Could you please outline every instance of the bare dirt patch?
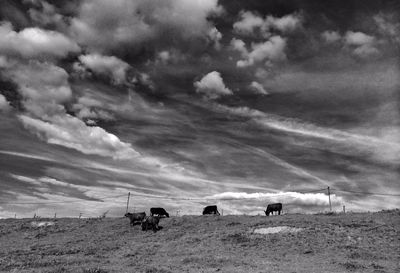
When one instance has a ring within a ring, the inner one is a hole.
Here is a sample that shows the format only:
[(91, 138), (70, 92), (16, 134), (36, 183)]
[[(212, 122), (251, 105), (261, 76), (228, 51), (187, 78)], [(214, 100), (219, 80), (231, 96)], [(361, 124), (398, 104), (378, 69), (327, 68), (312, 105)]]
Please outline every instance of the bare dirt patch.
[(303, 230), (303, 228), (298, 228), (286, 226), (277, 226), (275, 227), (270, 227), (258, 228), (254, 229), (253, 233), (260, 234), (267, 234), (284, 233), (295, 233)]

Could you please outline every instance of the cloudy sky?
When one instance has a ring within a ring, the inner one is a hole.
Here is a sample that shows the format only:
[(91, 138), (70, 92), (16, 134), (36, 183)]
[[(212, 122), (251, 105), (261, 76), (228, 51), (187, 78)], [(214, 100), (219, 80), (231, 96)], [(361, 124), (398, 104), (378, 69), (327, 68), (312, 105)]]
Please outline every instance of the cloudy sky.
[(259, 214), (271, 202), (282, 202), (287, 212), (315, 212), (328, 210), (327, 186), (331, 188), (332, 208), (359, 211), (387, 209), (400, 207), (400, 69), (399, 65), (400, 35), (400, 4), (394, 0), (380, 1), (258, 0), (89, 0), (77, 1), (3, 0), (0, 7), (0, 217), (43, 215), (96, 216), (109, 210), (110, 215), (121, 216), (125, 211), (127, 193), (131, 192), (130, 211), (148, 211), (151, 206), (162, 206), (173, 214), (199, 214), (206, 204), (216, 204), (227, 213)]

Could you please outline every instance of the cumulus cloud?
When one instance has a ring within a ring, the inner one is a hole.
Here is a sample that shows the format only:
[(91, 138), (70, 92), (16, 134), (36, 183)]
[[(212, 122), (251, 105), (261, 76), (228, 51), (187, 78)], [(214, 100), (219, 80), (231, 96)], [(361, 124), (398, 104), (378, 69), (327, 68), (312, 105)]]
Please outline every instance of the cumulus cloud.
[(208, 33), (209, 39), (213, 42), (215, 50), (220, 50), (221, 46), (220, 41), (222, 39), (222, 35), (221, 32), (219, 32), (217, 28), (213, 27), (213, 29), (212, 27)]
[(324, 40), (325, 42), (329, 43), (333, 43), (341, 40), (342, 38), (339, 32), (335, 31), (327, 30), (322, 33), (321, 36)]
[(6, 99), (1, 93), (0, 95), (0, 111), (8, 111), (12, 108), (11, 107), (9, 103)]
[(79, 60), (84, 66), (88, 68), (96, 74), (105, 76), (110, 77), (113, 83), (117, 84), (121, 84), (126, 83), (127, 77), (127, 72), (130, 67), (130, 65), (116, 57), (112, 56), (105, 56), (97, 54), (88, 54), (79, 56)]
[(5, 73), (8, 77), (14, 80), (19, 85), (19, 91), (22, 95), (24, 100), (23, 103), (26, 109), (37, 116), (50, 115), (53, 113), (62, 111), (64, 109), (59, 105), (69, 101), (72, 97), (72, 91), (68, 82), (68, 73), (63, 69), (50, 63), (44, 62), (32, 61), (28, 63), (16, 63), (9, 67)]
[(48, 118), (48, 122), (30, 117), (25, 115), (20, 115), (19, 118), (25, 127), (35, 133), (40, 137), (44, 139), (51, 144), (55, 144), (77, 150), (85, 154), (99, 155), (104, 156), (110, 156), (116, 159), (129, 159), (137, 157), (140, 154), (134, 150), (130, 144), (122, 142), (118, 137), (110, 133), (99, 127), (89, 127), (81, 120), (72, 116), (65, 114), (67, 115), (56, 115)]
[(300, 27), (302, 20), (300, 15), (298, 14), (289, 14), (279, 18), (272, 16), (267, 16), (266, 21), (270, 24), (272, 28), (275, 28), (283, 32), (289, 32), (293, 31), (299, 27)]
[(258, 94), (267, 95), (268, 93), (263, 86), (259, 83), (255, 81), (254, 81), (252, 82), (251, 82), (250, 86), (249, 86), (251, 90), (252, 90), (256, 93)]
[(361, 46), (366, 44), (370, 44), (374, 41), (374, 37), (371, 36), (361, 32), (359, 32), (347, 31), (344, 38), (346, 44), (349, 45)]
[(18, 32), (14, 31), (10, 22), (5, 22), (0, 25), (0, 54), (16, 55), (28, 58), (58, 57), (59, 58), (67, 56), (68, 53), (73, 52), (79, 52), (80, 50), (79, 45), (64, 35), (55, 31), (44, 30), (39, 28), (26, 28)]
[(87, 96), (84, 96), (79, 98), (77, 102), (72, 106), (72, 110), (74, 111), (76, 116), (81, 119), (86, 121), (86, 123), (95, 124), (97, 120), (103, 120), (107, 121), (114, 120), (114, 115), (107, 111), (103, 109), (105, 106), (103, 102)]
[(55, 6), (43, 0), (40, 1), (30, 1), (30, 4), (34, 5), (28, 11), (28, 13), (30, 17), (33, 21), (41, 26), (55, 26), (66, 29), (66, 21), (63, 15), (59, 14)]
[[(255, 29), (258, 28), (262, 28), (266, 25), (265, 24), (264, 19), (250, 11), (242, 11), (240, 14), (240, 20), (234, 23), (233, 27), (236, 32), (242, 34), (254, 34)], [(266, 30), (262, 29), (261, 31), (265, 31)]]
[(398, 19), (398, 14), (392, 13), (386, 14), (388, 13), (380, 13), (376, 15), (373, 18), (375, 22), (378, 27), (380, 33), (381, 33), (387, 37), (392, 41), (395, 43), (400, 44), (400, 23)]
[[(109, 0), (85, 0), (81, 5), (77, 16), (71, 20), (71, 33), (79, 42), (88, 46), (92, 51), (108, 52), (115, 50), (120, 50), (121, 47), (132, 50), (132, 46), (138, 45), (144, 42), (155, 41), (162, 38), (164, 43), (171, 43), (194, 37), (206, 37), (212, 28), (212, 24), (207, 19), (208, 15), (220, 13), (222, 9), (218, 4), (218, 0), (193, 1), (179, 0), (175, 1), (169, 0), (162, 1), (152, 0), (141, 0), (137, 1), (123, 0), (107, 1)], [(169, 39), (169, 35), (174, 35), (174, 39)], [(167, 35), (168, 39), (164, 39)]]
[(220, 97), (220, 96), (233, 94), (231, 90), (225, 86), (225, 85), (222, 78), (220, 73), (216, 71), (213, 71), (204, 76), (200, 81), (196, 81), (194, 84), (195, 87), (197, 92), (203, 94), (207, 97), (211, 99), (215, 99)]
[(379, 54), (379, 50), (375, 47), (375, 39), (374, 37), (361, 32), (359, 32), (347, 31), (345, 35), (344, 36), (344, 41), (345, 45), (355, 48), (353, 50), (353, 54), (360, 57), (367, 57)]
[(269, 15), (263, 18), (256, 14), (250, 11), (242, 11), (240, 14), (240, 20), (234, 23), (233, 27), (236, 33), (244, 35), (257, 35), (257, 33), (264, 37), (270, 37), (272, 32), (277, 31), (284, 33), (292, 32), (301, 26), (302, 21), (302, 17), (297, 13), (293, 14), (289, 14), (279, 18)]
[(243, 41), (236, 39), (234, 39), (231, 43), (234, 49), (240, 52), (243, 59), (238, 61), (237, 64), (238, 67), (246, 67), (254, 65), (256, 63), (270, 61), (281, 61), (286, 59), (285, 49), (286, 47), (286, 39), (279, 36), (272, 36), (266, 41), (262, 43), (252, 43), (250, 52), (247, 50)]

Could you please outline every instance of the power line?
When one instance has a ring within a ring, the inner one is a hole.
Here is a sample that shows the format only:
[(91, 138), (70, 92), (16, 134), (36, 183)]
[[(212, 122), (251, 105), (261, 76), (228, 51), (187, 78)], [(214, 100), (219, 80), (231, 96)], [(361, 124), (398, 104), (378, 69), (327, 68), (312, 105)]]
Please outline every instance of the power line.
[(62, 201), (57, 201), (39, 202), (0, 202), (0, 204), (21, 205), (28, 204), (56, 204), (71, 203), (75, 203), (91, 201), (99, 201), (111, 198), (116, 198), (121, 197), (126, 195), (124, 193), (123, 195), (109, 196), (101, 198), (96, 198), (96, 200), (80, 200)]
[(400, 196), (400, 194), (396, 194), (382, 193), (363, 192), (358, 191), (344, 190), (335, 190), (335, 189), (332, 191), (341, 192), (352, 193), (368, 195), (372, 195), (387, 196)]

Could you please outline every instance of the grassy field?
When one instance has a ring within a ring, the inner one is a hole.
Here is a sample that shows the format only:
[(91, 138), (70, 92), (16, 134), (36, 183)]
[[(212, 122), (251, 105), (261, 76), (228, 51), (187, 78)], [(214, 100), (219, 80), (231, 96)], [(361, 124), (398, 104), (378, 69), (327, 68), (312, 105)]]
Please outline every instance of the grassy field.
[[(160, 224), (163, 228), (155, 233), (151, 231), (143, 232), (139, 226), (130, 227), (128, 218), (106, 218), (101, 220), (57, 218), (53, 225), (45, 227), (33, 227), (32, 222), (54, 221), (54, 219), (10, 219), (0, 220), (0, 272), (80, 272), (85, 273), (126, 272), (146, 272), (150, 273), (163, 272), (333, 272), (400, 272), (400, 210), (392, 210), (373, 213), (355, 213), (341, 214), (262, 216), (189, 216), (166, 218), (160, 219)], [(299, 228), (291, 233), (289, 228), (273, 234), (259, 234), (253, 232), (265, 228), (283, 226)]]

